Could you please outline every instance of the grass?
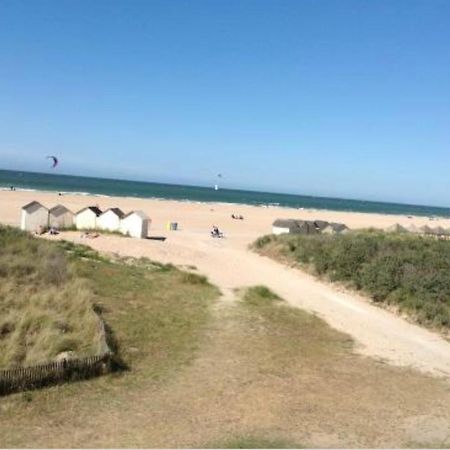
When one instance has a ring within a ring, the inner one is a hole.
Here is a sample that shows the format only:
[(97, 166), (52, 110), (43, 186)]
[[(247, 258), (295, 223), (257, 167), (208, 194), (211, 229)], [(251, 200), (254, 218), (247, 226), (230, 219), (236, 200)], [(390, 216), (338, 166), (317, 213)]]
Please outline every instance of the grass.
[(96, 259), (76, 261), (76, 272), (82, 277), (89, 280), (93, 286), (95, 306), (100, 309), (108, 324), (114, 331), (121, 357), (133, 369), (138, 367), (141, 373), (156, 379), (167, 374), (169, 370), (189, 361), (198, 347), (198, 340), (210, 314), (209, 310), (213, 299), (219, 295), (217, 289), (209, 284), (205, 277), (181, 271), (172, 265), (153, 262), (147, 259), (108, 261)]
[(65, 241), (51, 242), (34, 238), (16, 229), (1, 227), (0, 235), (0, 368), (24, 366), (50, 361), (62, 352), (73, 352), (74, 356), (86, 356), (100, 353), (102, 342), (99, 332), (99, 313), (106, 319), (108, 333), (114, 338), (113, 346), (127, 366), (139, 366), (143, 357), (151, 357), (151, 363), (146, 366), (146, 374), (156, 378), (166, 373), (170, 368), (188, 361), (196, 347), (196, 337), (207, 320), (210, 302), (218, 293), (203, 276), (179, 270), (172, 265), (156, 263), (146, 259), (109, 261), (87, 246), (78, 245)]
[(292, 443), (282, 439), (271, 439), (262, 437), (254, 436), (237, 436), (239, 437), (229, 438), (223, 441), (215, 443), (211, 448), (236, 449), (281, 449), (300, 448), (304, 448), (301, 445)]
[(0, 368), (20, 367), (43, 363), (53, 360), (62, 352), (72, 352), (73, 356), (82, 357), (101, 353), (104, 347), (104, 342), (99, 319), (92, 306), (93, 294), (88, 283), (76, 276), (63, 251), (50, 243), (36, 239), (18, 230), (10, 228), (0, 227)]
[(238, 302), (222, 304), (214, 302), (218, 290), (208, 285), (188, 283), (178, 269), (144, 260), (129, 263), (79, 259), (77, 270), (90, 277), (96, 288), (96, 306), (113, 329), (118, 348), (129, 369), (85, 382), (69, 384), (2, 398), (0, 405), (0, 447), (91, 447), (224, 448), (273, 448), (310, 447), (401, 447), (413, 442), (426, 442), (428, 447), (450, 442), (446, 435), (450, 418), (448, 385), (405, 369), (397, 369), (352, 354), (352, 342), (346, 335), (333, 330), (318, 318), (291, 307), (274, 293), (262, 286), (238, 291)]
[(237, 291), (237, 302), (217, 302), (219, 292), (203, 278), (193, 278), (171, 265), (161, 264), (149, 260), (120, 259), (109, 261), (87, 248), (52, 242), (53, 247), (65, 252), (72, 276), (83, 279), (90, 285), (93, 307), (105, 320), (110, 330), (112, 344), (128, 369), (94, 379), (3, 397), (0, 402), (0, 447), (103, 448), (111, 447), (198, 448), (282, 448), (299, 447), (301, 442), (307, 447), (399, 447), (422, 441), (428, 447), (449, 444), (448, 433), (450, 393), (447, 384), (406, 369), (395, 368), (354, 354), (352, 342), (347, 335), (335, 331), (319, 318), (292, 307), (263, 285)]
[(254, 286), (240, 292), (241, 306), (245, 311), (248, 325), (255, 335), (260, 337), (256, 345), (261, 353), (261, 363), (264, 362), (266, 373), (281, 374), (289, 364), (294, 363), (300, 358), (306, 358), (318, 361), (330, 355), (337, 355), (352, 348), (353, 342), (346, 334), (339, 333), (327, 326), (323, 320), (298, 308), (291, 307), (276, 294), (264, 286)]
[(375, 302), (394, 307), (408, 314), (420, 323), (448, 331), (450, 327), (450, 279), (448, 275), (450, 268), (450, 242), (407, 234), (386, 233), (371, 230), (339, 235), (326, 235), (308, 236), (294, 235), (266, 236), (257, 240), (253, 246), (256, 251), (286, 262), (299, 264), (320, 276), (325, 276), (332, 281), (344, 282), (347, 286), (366, 292)]

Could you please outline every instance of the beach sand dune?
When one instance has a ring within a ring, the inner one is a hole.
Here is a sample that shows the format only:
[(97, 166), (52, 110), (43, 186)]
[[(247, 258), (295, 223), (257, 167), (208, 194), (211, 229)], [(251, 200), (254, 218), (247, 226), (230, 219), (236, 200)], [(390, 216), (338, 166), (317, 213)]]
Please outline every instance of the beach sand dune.
[[(345, 223), (351, 228), (377, 227), (386, 228), (396, 223), (420, 226), (431, 223), (427, 217), (413, 217), (327, 211), (296, 210), (284, 208), (267, 208), (241, 205), (209, 204), (128, 198), (97, 197), (28, 192), (0, 192), (0, 222), (18, 226), (21, 206), (32, 200), (37, 200), (50, 208), (60, 202), (74, 211), (89, 205), (97, 205), (103, 209), (116, 206), (126, 212), (135, 209), (143, 210), (152, 220), (150, 237), (167, 237), (165, 241), (154, 239), (141, 240), (108, 235), (90, 240), (82, 239), (79, 232), (66, 232), (58, 237), (90, 245), (98, 251), (133, 257), (147, 257), (158, 261), (185, 266), (194, 266), (220, 288), (226, 301), (234, 301), (233, 289), (260, 284), (265, 284), (291, 304), (315, 313), (324, 319), (332, 326), (351, 335), (356, 340), (358, 352), (400, 366), (409, 366), (434, 375), (450, 376), (450, 344), (438, 335), (408, 322), (397, 316), (371, 304), (367, 299), (315, 279), (309, 275), (248, 251), (248, 245), (258, 237), (271, 232), (271, 224), (275, 218), (320, 219)], [(213, 223), (225, 231), (226, 239), (210, 239), (209, 232)], [(180, 230), (175, 232), (167, 231), (166, 225), (169, 220), (179, 222)], [(450, 219), (437, 219), (432, 222), (433, 226), (450, 227)], [(242, 214), (245, 220), (239, 221), (231, 219), (233, 213)]]

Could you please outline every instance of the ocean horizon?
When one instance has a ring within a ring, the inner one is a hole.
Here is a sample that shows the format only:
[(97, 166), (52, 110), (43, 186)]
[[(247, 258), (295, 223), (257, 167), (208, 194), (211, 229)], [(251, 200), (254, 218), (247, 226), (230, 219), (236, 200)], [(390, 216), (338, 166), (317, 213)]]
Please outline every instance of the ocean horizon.
[(0, 190), (9, 190), (12, 185), (18, 190), (43, 191), (87, 195), (130, 197), (199, 202), (214, 202), (268, 207), (276, 206), (300, 209), (313, 209), (371, 213), (450, 217), (450, 208), (376, 201), (371, 201), (280, 193), (275, 193), (223, 188), (215, 190), (213, 186), (207, 187), (114, 179), (43, 173), (0, 169)]

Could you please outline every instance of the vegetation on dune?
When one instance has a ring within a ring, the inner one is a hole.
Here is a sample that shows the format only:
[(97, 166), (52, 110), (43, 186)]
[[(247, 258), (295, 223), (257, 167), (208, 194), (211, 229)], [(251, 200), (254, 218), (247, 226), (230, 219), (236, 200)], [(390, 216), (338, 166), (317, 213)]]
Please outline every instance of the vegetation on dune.
[(73, 352), (74, 356), (82, 357), (101, 353), (103, 340), (101, 323), (92, 306), (93, 295), (88, 283), (76, 276), (62, 249), (48, 242), (34, 238), (27, 234), (12, 228), (0, 227), (0, 368), (27, 366), (50, 361), (63, 352)]
[(364, 291), (376, 302), (391, 305), (413, 316), (418, 322), (446, 329), (450, 328), (450, 242), (408, 234), (386, 233), (373, 230), (369, 230), (340, 235), (315, 235), (311, 236), (295, 235), (265, 236), (257, 240), (253, 246), (257, 252), (286, 261), (298, 263), (319, 275), (327, 276), (330, 280), (347, 283), (351, 287)]
[(102, 315), (113, 331), (121, 359), (136, 373), (136, 377), (144, 376), (157, 379), (192, 359), (210, 315), (210, 307), (213, 299), (219, 296), (219, 291), (202, 276), (182, 271), (171, 264), (162, 264), (144, 258), (137, 260), (128, 258), (114, 261), (109, 261), (97, 258), (82, 259), (77, 258), (74, 264), (78, 275), (91, 281), (94, 290), (96, 307), (102, 311)]
[(102, 353), (104, 344), (99, 313), (106, 321), (109, 343), (125, 365), (140, 366), (145, 355), (152, 359), (146, 374), (158, 376), (183, 361), (187, 361), (196, 347), (202, 326), (206, 322), (210, 300), (219, 293), (203, 276), (179, 270), (172, 265), (157, 263), (146, 259), (108, 260), (89, 247), (65, 241), (50, 242), (9, 227), (0, 227), (0, 368), (20, 367), (53, 361), (61, 352), (72, 352), (72, 356), (81, 357)]

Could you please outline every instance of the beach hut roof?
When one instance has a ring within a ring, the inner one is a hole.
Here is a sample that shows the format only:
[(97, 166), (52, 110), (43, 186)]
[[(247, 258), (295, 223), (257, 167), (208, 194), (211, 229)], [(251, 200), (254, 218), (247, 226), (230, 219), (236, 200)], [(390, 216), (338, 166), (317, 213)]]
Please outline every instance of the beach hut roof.
[(316, 228), (317, 229), (321, 231), (326, 228), (329, 224), (329, 222), (321, 220), (316, 220), (315, 219), (314, 224)]
[(102, 212), (98, 207), (94, 206), (89, 206), (82, 209), (76, 213), (77, 215), (87, 210), (90, 210), (96, 214), (96, 216), (100, 216), (102, 213)]
[(149, 218), (145, 213), (139, 210), (137, 211), (132, 211), (127, 214), (123, 216), (124, 219), (132, 215), (136, 215), (137, 216), (143, 220), (148, 220)]
[(420, 229), (419, 229), (413, 224), (412, 224), (406, 229), (410, 232), (413, 233), (420, 233)]
[(29, 203), (21, 208), (29, 213), (32, 213), (42, 208), (46, 209), (42, 204), (36, 201), (33, 201)]
[(348, 228), (345, 224), (339, 223), (331, 223), (323, 230), (322, 231), (324, 232), (340, 233), (345, 231), (349, 229)]
[(314, 234), (318, 232), (318, 230), (314, 222), (312, 221), (298, 220), (300, 221), (295, 221), (297, 230), (295, 231), (299, 233), (310, 234)]
[(72, 213), (69, 209), (62, 205), (58, 204), (50, 209), (49, 212), (51, 215), (57, 217), (67, 213)]
[(408, 232), (408, 229), (407, 229), (401, 225), (397, 223), (391, 226), (387, 229), (389, 232), (393, 232), (402, 233)]
[(125, 216), (125, 215), (121, 209), (116, 207), (112, 208), (110, 208), (106, 210), (102, 213), (102, 215), (106, 214), (108, 211), (112, 211), (117, 217), (122, 218)]
[(345, 224), (341, 223), (330, 223), (330, 225), (334, 231), (339, 232), (341, 232), (348, 229), (348, 228)]
[(427, 225), (423, 225), (425, 226), (420, 227), (420, 231), (426, 234), (433, 234), (433, 229)]
[(432, 229), (433, 234), (438, 235), (448, 235), (449, 231), (440, 226), (439, 226)]
[(296, 225), (296, 221), (293, 219), (276, 219), (273, 223), (273, 227), (288, 228), (295, 227)]

